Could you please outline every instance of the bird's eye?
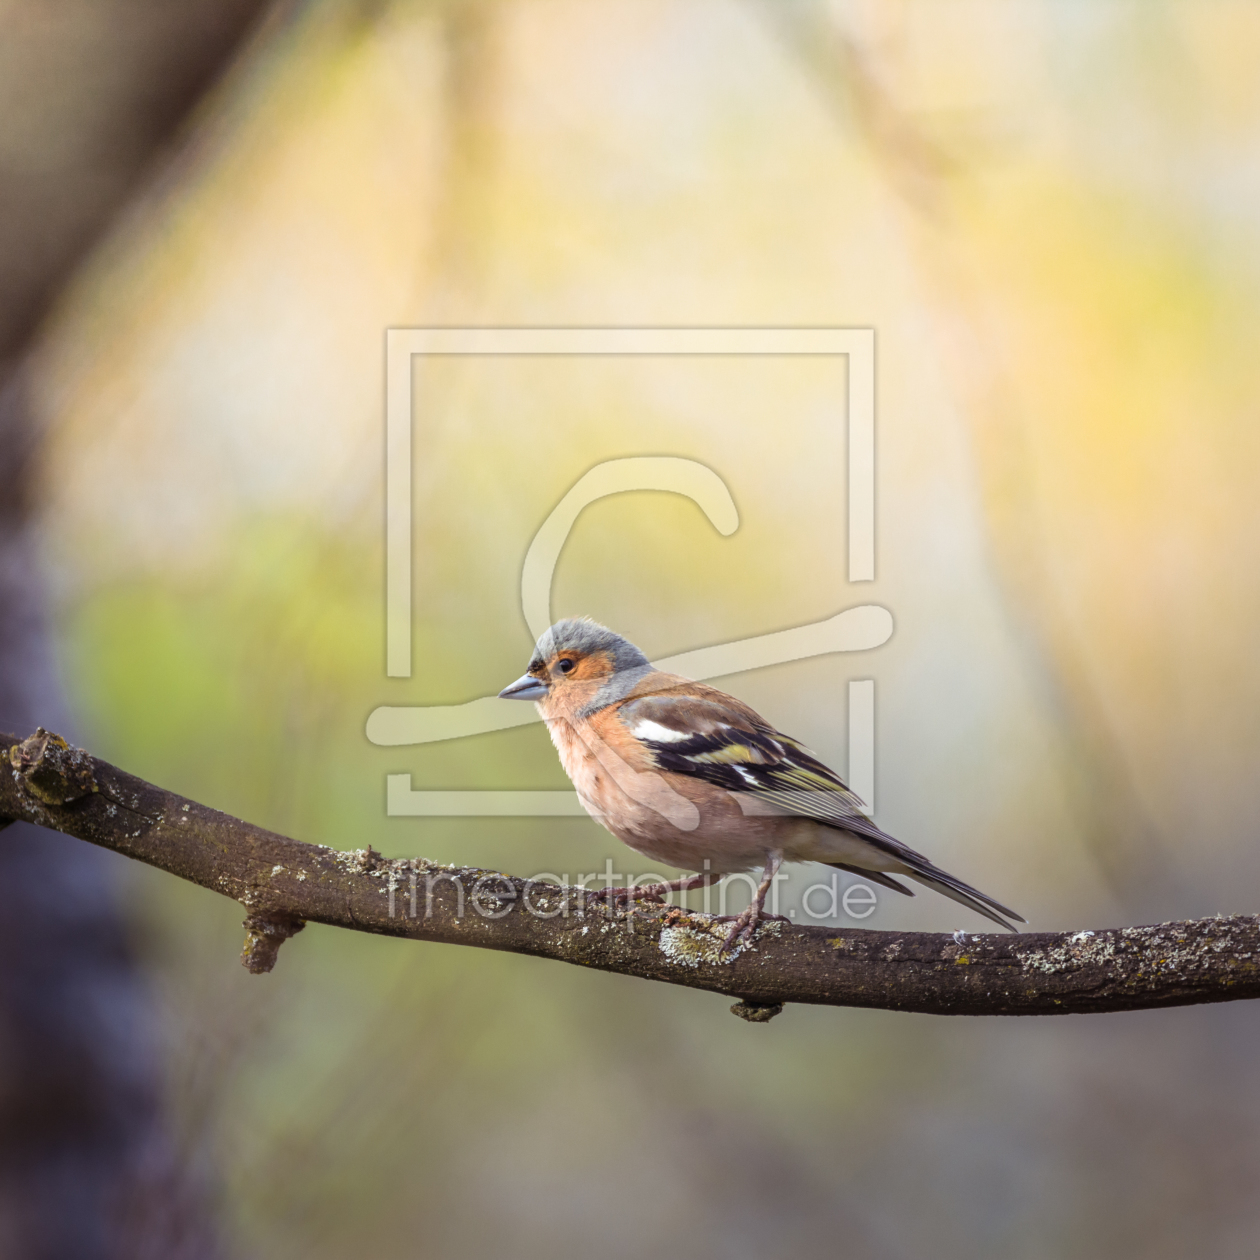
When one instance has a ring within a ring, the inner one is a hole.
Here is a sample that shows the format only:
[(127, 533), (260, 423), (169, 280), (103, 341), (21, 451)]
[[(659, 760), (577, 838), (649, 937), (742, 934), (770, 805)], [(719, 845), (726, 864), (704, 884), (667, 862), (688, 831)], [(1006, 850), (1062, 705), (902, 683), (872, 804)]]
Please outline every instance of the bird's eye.
[(575, 662), (571, 659), (567, 658), (562, 658), (557, 663), (557, 669), (563, 674), (567, 674), (571, 672), (575, 666)]

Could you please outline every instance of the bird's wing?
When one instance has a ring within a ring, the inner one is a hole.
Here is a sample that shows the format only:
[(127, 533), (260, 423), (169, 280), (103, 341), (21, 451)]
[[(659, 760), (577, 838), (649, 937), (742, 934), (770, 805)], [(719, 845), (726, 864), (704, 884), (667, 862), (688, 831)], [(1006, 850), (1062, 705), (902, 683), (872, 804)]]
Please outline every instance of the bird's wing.
[[(658, 692), (633, 698), (622, 705), (618, 714), (631, 733), (648, 749), (658, 769), (689, 775), (734, 792), (754, 797), (788, 814), (811, 819), (856, 834), (897, 859), (911, 877), (1013, 931), (1003, 915), (1023, 922), (1023, 917), (936, 866), (929, 859), (880, 829), (862, 811), (862, 802), (835, 773), (799, 742), (775, 730), (750, 708), (712, 688), (693, 683), (686, 689)], [(906, 892), (896, 881), (866, 874)]]
[(659, 693), (632, 699), (622, 706), (618, 715), (631, 732), (649, 750), (658, 769), (694, 776), (729, 791), (753, 796), (789, 814), (809, 818), (859, 834), (900, 852), (904, 846), (881, 831), (862, 811), (862, 802), (844, 782), (804, 746), (772, 728), (747, 707), (709, 688)]

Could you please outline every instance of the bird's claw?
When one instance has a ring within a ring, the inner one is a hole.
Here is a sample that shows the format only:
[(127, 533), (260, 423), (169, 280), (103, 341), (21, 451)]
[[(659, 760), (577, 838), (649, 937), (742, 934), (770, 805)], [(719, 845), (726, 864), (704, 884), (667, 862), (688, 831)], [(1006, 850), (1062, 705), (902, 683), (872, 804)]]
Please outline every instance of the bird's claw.
[(725, 939), (719, 948), (719, 953), (730, 953), (740, 942), (750, 942), (756, 929), (756, 916), (749, 916), (746, 912), (736, 917)]
[(714, 920), (719, 922), (730, 921), (732, 926), (719, 949), (719, 953), (727, 953), (733, 950), (740, 942), (751, 943), (761, 922), (776, 921), (791, 923), (790, 919), (784, 915), (768, 913), (753, 904), (738, 915), (726, 915), (714, 916)]

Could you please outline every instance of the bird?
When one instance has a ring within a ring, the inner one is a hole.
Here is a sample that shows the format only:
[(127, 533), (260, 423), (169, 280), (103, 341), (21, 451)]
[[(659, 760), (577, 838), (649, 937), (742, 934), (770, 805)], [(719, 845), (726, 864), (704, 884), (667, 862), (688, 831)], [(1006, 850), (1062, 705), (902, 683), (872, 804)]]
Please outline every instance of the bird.
[(627, 846), (654, 860), (697, 873), (662, 883), (604, 889), (609, 903), (637, 900), (660, 901), (667, 892), (688, 890), (722, 875), (761, 869), (761, 879), (749, 906), (737, 916), (717, 916), (732, 922), (720, 948), (724, 954), (755, 938), (761, 920), (782, 917), (765, 912), (765, 898), (783, 862), (818, 862), (862, 876), (886, 888), (913, 896), (899, 875), (927, 886), (1015, 933), (1022, 916), (940, 868), (923, 855), (876, 826), (842, 778), (800, 742), (782, 733), (745, 703), (717, 688), (654, 668), (640, 648), (607, 627), (587, 617), (560, 620), (539, 636), (525, 674), (500, 692), (500, 698), (534, 701), (584, 809)]

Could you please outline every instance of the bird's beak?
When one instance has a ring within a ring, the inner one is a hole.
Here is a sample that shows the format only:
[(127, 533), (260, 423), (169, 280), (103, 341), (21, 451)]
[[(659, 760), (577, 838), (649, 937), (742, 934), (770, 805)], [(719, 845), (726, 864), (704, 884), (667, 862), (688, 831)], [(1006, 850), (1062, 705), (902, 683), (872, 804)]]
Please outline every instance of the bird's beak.
[(548, 684), (527, 673), (499, 693), (499, 698), (536, 701), (542, 700), (548, 693)]

